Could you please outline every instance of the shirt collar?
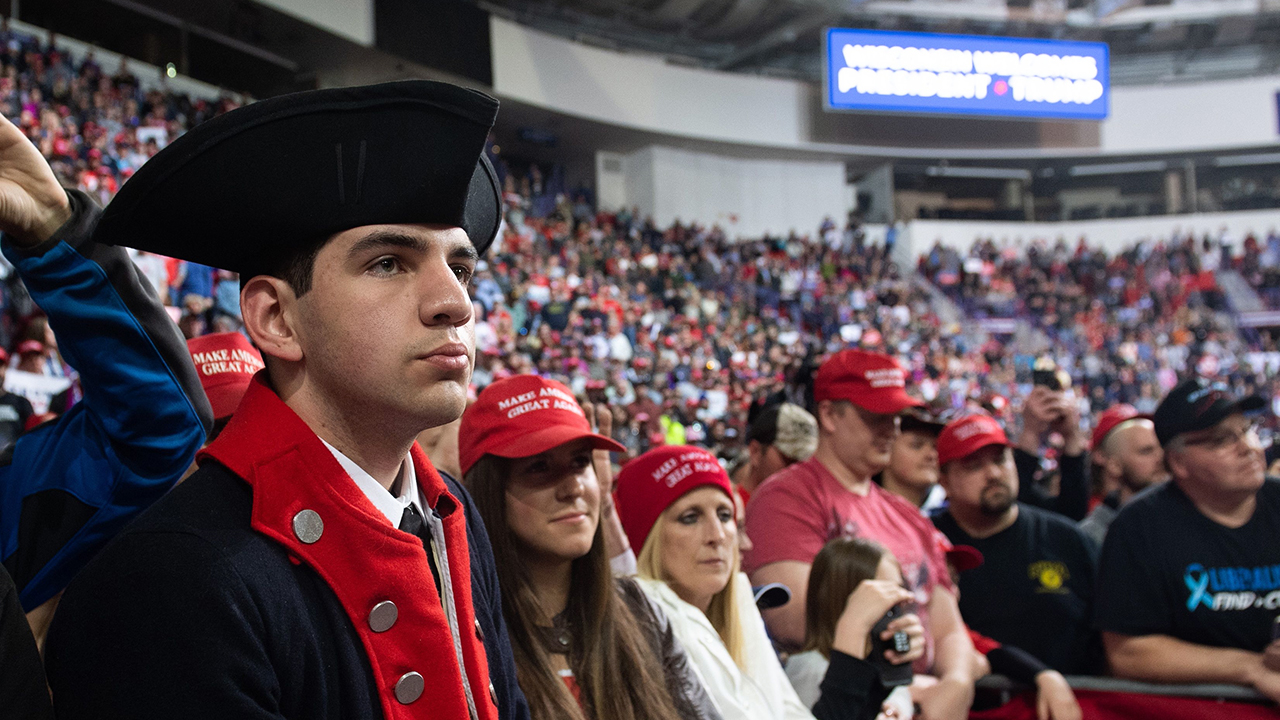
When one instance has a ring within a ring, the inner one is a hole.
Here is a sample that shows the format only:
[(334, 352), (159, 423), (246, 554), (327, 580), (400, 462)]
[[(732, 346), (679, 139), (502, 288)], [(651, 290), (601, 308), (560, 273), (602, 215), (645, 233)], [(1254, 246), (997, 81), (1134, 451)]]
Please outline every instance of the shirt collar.
[(421, 514), (423, 508), (419, 498), (416, 475), (412, 460), (408, 456), (401, 466), (400, 483), (400, 496), (394, 496), (370, 475), (344, 454), (326, 441), (320, 438), (325, 447), (330, 451), (343, 469), (375, 507), (386, 517), (393, 527), (399, 527), (405, 508), (412, 503)]

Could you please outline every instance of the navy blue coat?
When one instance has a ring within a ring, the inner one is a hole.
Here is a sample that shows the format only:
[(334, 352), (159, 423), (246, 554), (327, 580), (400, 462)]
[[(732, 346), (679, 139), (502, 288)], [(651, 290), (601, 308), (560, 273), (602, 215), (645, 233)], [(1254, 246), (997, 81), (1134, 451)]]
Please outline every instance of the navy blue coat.
[[(127, 718), (348, 719), (399, 717), (458, 717), (446, 700), (456, 701), (460, 688), (430, 667), (457, 669), (448, 641), (440, 642), (439, 628), (412, 636), (406, 650), (404, 636), (394, 637), (428, 610), (409, 595), (432, 595), (439, 613), (439, 600), (419, 541), (416, 560), (401, 553), (398, 536), (417, 539), (389, 527), (350, 528), (366, 519), (350, 496), (335, 495), (335, 505), (325, 506), (313, 488), (325, 486), (328, 455), (313, 434), (308, 440), (279, 439), (293, 434), (269, 408), (246, 408), (254, 395), (284, 406), (268, 389), (254, 387), (197, 472), (142, 515), (93, 560), (67, 589), (46, 642), (46, 667), (58, 717), (66, 720)], [(491, 549), (481, 520), (467, 492), (451, 478), (435, 481), (436, 499), (423, 476), (435, 471), (419, 468), (419, 480), (426, 502), (454, 520), (464, 519), (468, 554), (449, 558), (455, 569), (469, 557), (471, 601), (492, 685), (472, 675), (470, 683), (477, 704), (494, 699), (500, 719), (524, 720), (530, 714), (517, 682)], [(364, 616), (343, 606), (355, 583), (357, 592), (388, 593), (401, 609), (393, 630), (371, 636)], [(269, 511), (273, 503), (296, 513), (298, 501), (324, 514), (324, 539), (311, 545), (291, 544), (287, 518), (280, 529)], [(408, 706), (387, 697), (400, 670), (388, 667), (392, 657), (407, 657), (425, 676), (426, 693)], [(269, 452), (251, 451), (253, 464), (233, 472), (218, 461), (215, 449), (223, 442), (289, 446)], [(367, 570), (362, 577), (340, 584), (321, 554), (330, 538), (338, 560)], [(420, 578), (410, 594), (395, 584), (413, 572)], [(375, 532), (375, 543), (349, 544), (364, 531)], [(476, 632), (460, 613), (463, 635)], [(377, 643), (401, 643), (384, 654)]]

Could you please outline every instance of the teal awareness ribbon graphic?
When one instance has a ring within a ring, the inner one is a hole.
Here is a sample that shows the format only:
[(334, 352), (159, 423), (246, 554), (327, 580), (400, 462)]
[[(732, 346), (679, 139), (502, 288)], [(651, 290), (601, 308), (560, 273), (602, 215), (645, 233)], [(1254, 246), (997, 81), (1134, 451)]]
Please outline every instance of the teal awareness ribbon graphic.
[(1194, 563), (1187, 567), (1184, 577), (1184, 581), (1190, 593), (1187, 603), (1188, 611), (1194, 611), (1199, 605), (1203, 605), (1209, 609), (1213, 610), (1213, 603), (1208, 593), (1209, 575), (1206, 569), (1200, 563)]

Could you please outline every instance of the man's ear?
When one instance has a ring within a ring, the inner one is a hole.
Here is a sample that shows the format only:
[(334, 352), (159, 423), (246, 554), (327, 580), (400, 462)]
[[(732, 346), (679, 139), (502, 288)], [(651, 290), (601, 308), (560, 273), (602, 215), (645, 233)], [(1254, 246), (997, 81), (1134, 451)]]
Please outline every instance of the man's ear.
[(939, 466), (938, 479), (938, 483), (947, 494), (950, 495), (950, 487), (948, 467), (950, 466), (950, 462)]
[(296, 331), (297, 299), (293, 290), (285, 280), (265, 275), (258, 275), (245, 282), (241, 290), (241, 309), (244, 326), (251, 339), (263, 354), (286, 361), (297, 362), (303, 360), (303, 350)]
[(1101, 456), (1102, 463), (1108, 474), (1114, 477), (1118, 477), (1122, 475), (1123, 471), (1123, 465), (1117, 455), (1106, 453)]
[(1166, 450), (1164, 454), (1164, 463), (1171, 476), (1175, 477), (1186, 477), (1187, 471), (1186, 465), (1181, 453), (1177, 450)]
[(835, 433), (837, 426), (837, 418), (843, 418), (842, 405), (828, 400), (817, 402), (816, 412), (816, 416), (818, 420), (820, 431), (830, 434)]

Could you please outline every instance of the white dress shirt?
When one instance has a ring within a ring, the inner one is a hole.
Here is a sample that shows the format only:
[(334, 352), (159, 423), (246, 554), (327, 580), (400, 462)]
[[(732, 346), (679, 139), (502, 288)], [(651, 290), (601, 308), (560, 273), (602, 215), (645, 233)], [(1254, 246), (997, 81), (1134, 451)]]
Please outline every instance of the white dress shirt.
[(400, 496), (394, 496), (368, 473), (335, 447), (321, 439), (324, 444), (351, 479), (376, 508), (386, 517), (393, 527), (399, 527), (405, 508), (412, 503), (425, 518), (427, 514), (421, 504), (419, 497), (415, 471), (411, 458), (407, 457), (402, 464), (399, 483)]

